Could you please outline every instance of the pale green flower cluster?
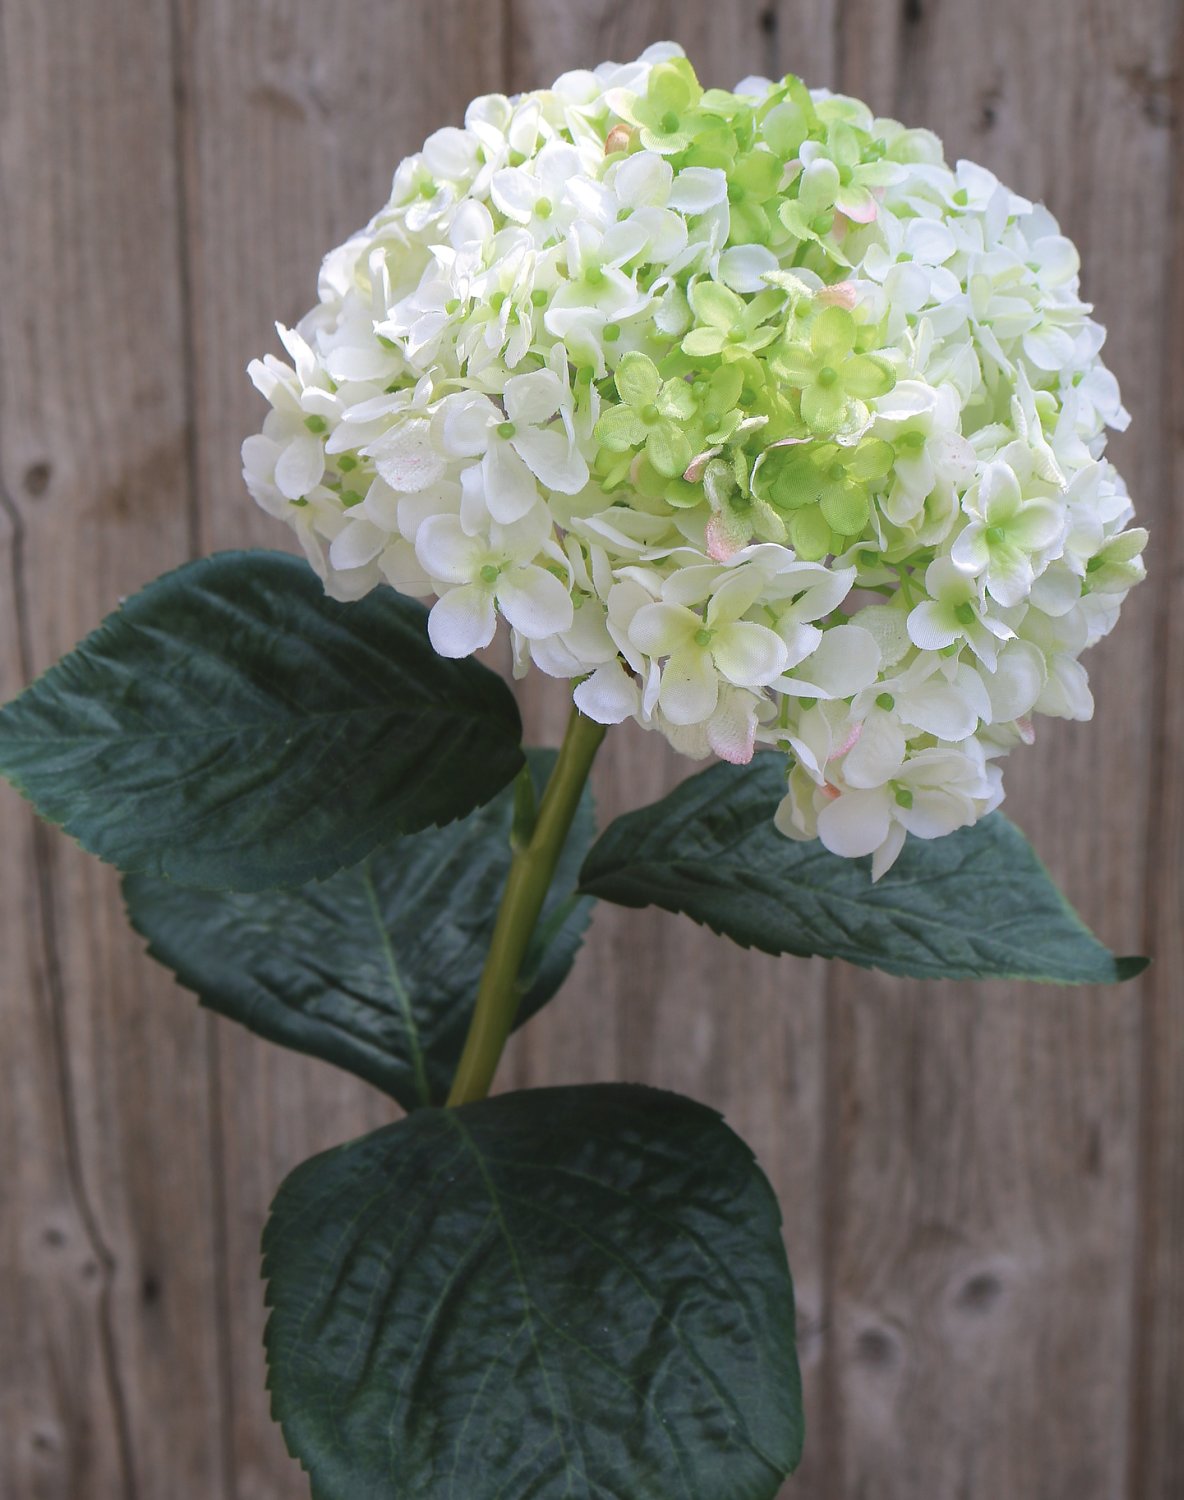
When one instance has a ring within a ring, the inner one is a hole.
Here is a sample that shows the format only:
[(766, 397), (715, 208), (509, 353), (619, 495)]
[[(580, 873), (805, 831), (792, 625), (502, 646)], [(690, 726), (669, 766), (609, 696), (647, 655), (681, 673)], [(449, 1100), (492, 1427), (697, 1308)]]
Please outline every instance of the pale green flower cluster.
[(282, 338), (291, 363), (268, 356), (250, 370), (273, 410), (243, 451), (247, 482), (258, 504), (294, 527), (332, 595), (354, 599), (382, 582), (435, 600), (428, 627), (440, 653), (462, 657), (490, 643), (502, 616), (510, 628), (516, 665), (571, 680), (582, 712), (604, 723), (635, 717), (689, 754), (745, 762), (762, 746), (787, 756), (788, 787), (777, 825), (886, 870), (909, 833), (932, 838), (974, 821), (1002, 799), (1000, 757), (1033, 734), (1033, 714), (1088, 718), (1093, 705), (1079, 654), (1113, 627), (1124, 594), (1144, 573), (1123, 481), (1103, 457), (1106, 428), (1127, 425), (1116, 383), (1099, 358), (1104, 335), (1078, 296), (1078, 255), (1053, 218), (968, 161), (946, 166), (938, 139), (789, 78), (704, 91), (678, 48), (661, 44), (631, 63), (566, 74), (542, 93), (484, 97), (398, 168), (388, 206), (323, 264), (317, 306)]

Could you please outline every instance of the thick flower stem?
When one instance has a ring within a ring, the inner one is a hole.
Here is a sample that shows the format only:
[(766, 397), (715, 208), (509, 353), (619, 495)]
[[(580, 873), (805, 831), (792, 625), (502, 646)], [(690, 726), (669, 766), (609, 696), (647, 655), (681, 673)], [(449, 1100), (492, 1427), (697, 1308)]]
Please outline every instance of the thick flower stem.
[(529, 840), (515, 850), (478, 991), (473, 1018), (448, 1099), (449, 1107), (486, 1098), (520, 1003), (519, 973), (571, 826), (589, 771), (606, 730), (573, 708), (559, 755), (545, 790)]

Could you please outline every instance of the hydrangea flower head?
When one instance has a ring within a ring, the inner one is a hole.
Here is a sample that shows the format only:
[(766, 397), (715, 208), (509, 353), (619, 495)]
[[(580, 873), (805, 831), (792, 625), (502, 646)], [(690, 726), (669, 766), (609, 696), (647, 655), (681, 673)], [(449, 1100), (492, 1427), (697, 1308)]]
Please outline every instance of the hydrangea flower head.
[(434, 599), (428, 626), (437, 652), (455, 658), (487, 646), (504, 620), (517, 665), (571, 681), (579, 709), (601, 723), (636, 718), (687, 754), (747, 762), (757, 751), (785, 756), (788, 791), (776, 818), (781, 831), (888, 869), (908, 834), (932, 839), (978, 819), (1002, 800), (1001, 757), (1032, 738), (1034, 714), (1087, 719), (1093, 704), (1079, 654), (1111, 629), (1126, 591), (1141, 578), (1144, 541), (1121, 478), (1105, 458), (1106, 430), (1128, 424), (1116, 383), (1099, 358), (1104, 335), (1078, 294), (1078, 256), (1052, 216), (968, 161), (949, 167), (937, 139), (791, 77), (705, 91), (678, 47), (663, 43), (633, 62), (566, 74), (545, 92), (476, 99), (460, 128), (442, 128), (396, 170), (389, 204), (323, 263), (317, 305), (250, 374), (272, 407), (261, 433), (243, 445), (246, 481), (258, 504), (293, 527), (331, 595), (350, 600), (381, 584)]

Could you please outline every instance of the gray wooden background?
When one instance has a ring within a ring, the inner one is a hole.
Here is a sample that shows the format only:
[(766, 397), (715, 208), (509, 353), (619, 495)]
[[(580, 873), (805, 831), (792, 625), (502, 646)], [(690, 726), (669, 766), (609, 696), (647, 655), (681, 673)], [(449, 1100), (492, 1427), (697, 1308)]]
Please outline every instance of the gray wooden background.
[[(782, 1196), (798, 1292), (809, 1423), (808, 1459), (787, 1494), (826, 1500), (1173, 1500), (1184, 1496), (1184, 1015), (1181, 858), (1184, 853), (1184, 532), (1184, 207), (1181, 184), (1184, 18), (1179, 0), (220, 0), (0, 0), (0, 696), (10, 696), (144, 581), (200, 552), (283, 540), (243, 495), (237, 447), (262, 416), (243, 366), (312, 300), (318, 259), (384, 199), (395, 161), (478, 93), (545, 85), (560, 71), (677, 37), (710, 83), (791, 70), (944, 134), (951, 156), (972, 155), (1053, 208), (1076, 239), (1136, 424), (1114, 447), (1152, 534), (1149, 580), (1091, 663), (1100, 711), (1093, 726), (1046, 726), (1035, 749), (1012, 759), (1009, 805), (1088, 919), (1121, 951), (1153, 950), (1158, 964), (1140, 984), (1099, 992), (895, 982), (846, 968), (754, 957), (659, 914), (601, 912), (576, 982), (515, 1044), (501, 1078), (516, 1085), (621, 1077), (667, 1085), (718, 1105), (757, 1149)], [(124, 923), (114, 875), (45, 829), (4, 789), (0, 803), (0, 1491), (1, 1500), (297, 1500), (308, 1488), (268, 1419), (260, 1344), (259, 1232), (273, 1188), (299, 1158), (383, 1122), (389, 1106), (365, 1086), (212, 1019), (146, 960)], [(650, 800), (680, 771), (652, 737), (619, 732), (596, 772), (606, 813)], [(532, 692), (527, 708), (537, 734), (555, 736), (563, 707)]]

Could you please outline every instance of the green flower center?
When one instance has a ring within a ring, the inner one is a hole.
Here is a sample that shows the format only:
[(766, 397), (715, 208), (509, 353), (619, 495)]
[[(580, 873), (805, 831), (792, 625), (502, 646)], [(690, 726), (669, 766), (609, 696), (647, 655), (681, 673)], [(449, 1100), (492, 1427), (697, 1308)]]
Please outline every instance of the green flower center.
[(662, 117), (661, 122), (661, 126), (664, 133), (669, 134), (675, 133), (679, 130), (680, 120), (678, 114), (673, 111), (667, 111)]
[(660, 414), (656, 405), (651, 403), (642, 408), (640, 415), (642, 421), (647, 425), (652, 425), (658, 422), (660, 418)]
[(508, 420), (502, 422), (498, 425), (496, 430), (499, 437), (505, 440), (511, 439), (515, 436), (516, 428), (514, 423)]
[(955, 617), (959, 623), (965, 626), (969, 626), (973, 624), (975, 619), (975, 612), (972, 606), (969, 602), (961, 602), (954, 610)]
[(876, 706), (885, 711), (891, 711), (895, 705), (895, 700), (893, 695), (887, 692), (883, 692), (876, 697)]
[(994, 545), (998, 545), (1005, 541), (1006, 533), (1003, 527), (995, 525), (988, 528), (986, 535), (989, 542)]
[(603, 269), (600, 265), (594, 264), (587, 267), (584, 274), (584, 279), (587, 285), (593, 288), (596, 288), (602, 285), (605, 279), (605, 274)]
[(907, 810), (912, 808), (914, 801), (914, 797), (912, 792), (908, 787), (902, 786), (897, 786), (894, 790), (894, 795), (897, 805)]
[(542, 219), (547, 219), (553, 214), (553, 205), (550, 199), (544, 196), (536, 200), (535, 209), (535, 214)]
[(818, 371), (817, 378), (817, 384), (825, 389), (834, 386), (838, 379), (838, 373), (832, 366), (824, 366)]
[(695, 644), (704, 648), (710, 645), (714, 633), (710, 628), (703, 627), (696, 631), (694, 638)]
[(480, 578), (482, 582), (490, 585), (496, 583), (499, 576), (499, 570), (497, 566), (491, 563), (483, 566), (480, 570)]

